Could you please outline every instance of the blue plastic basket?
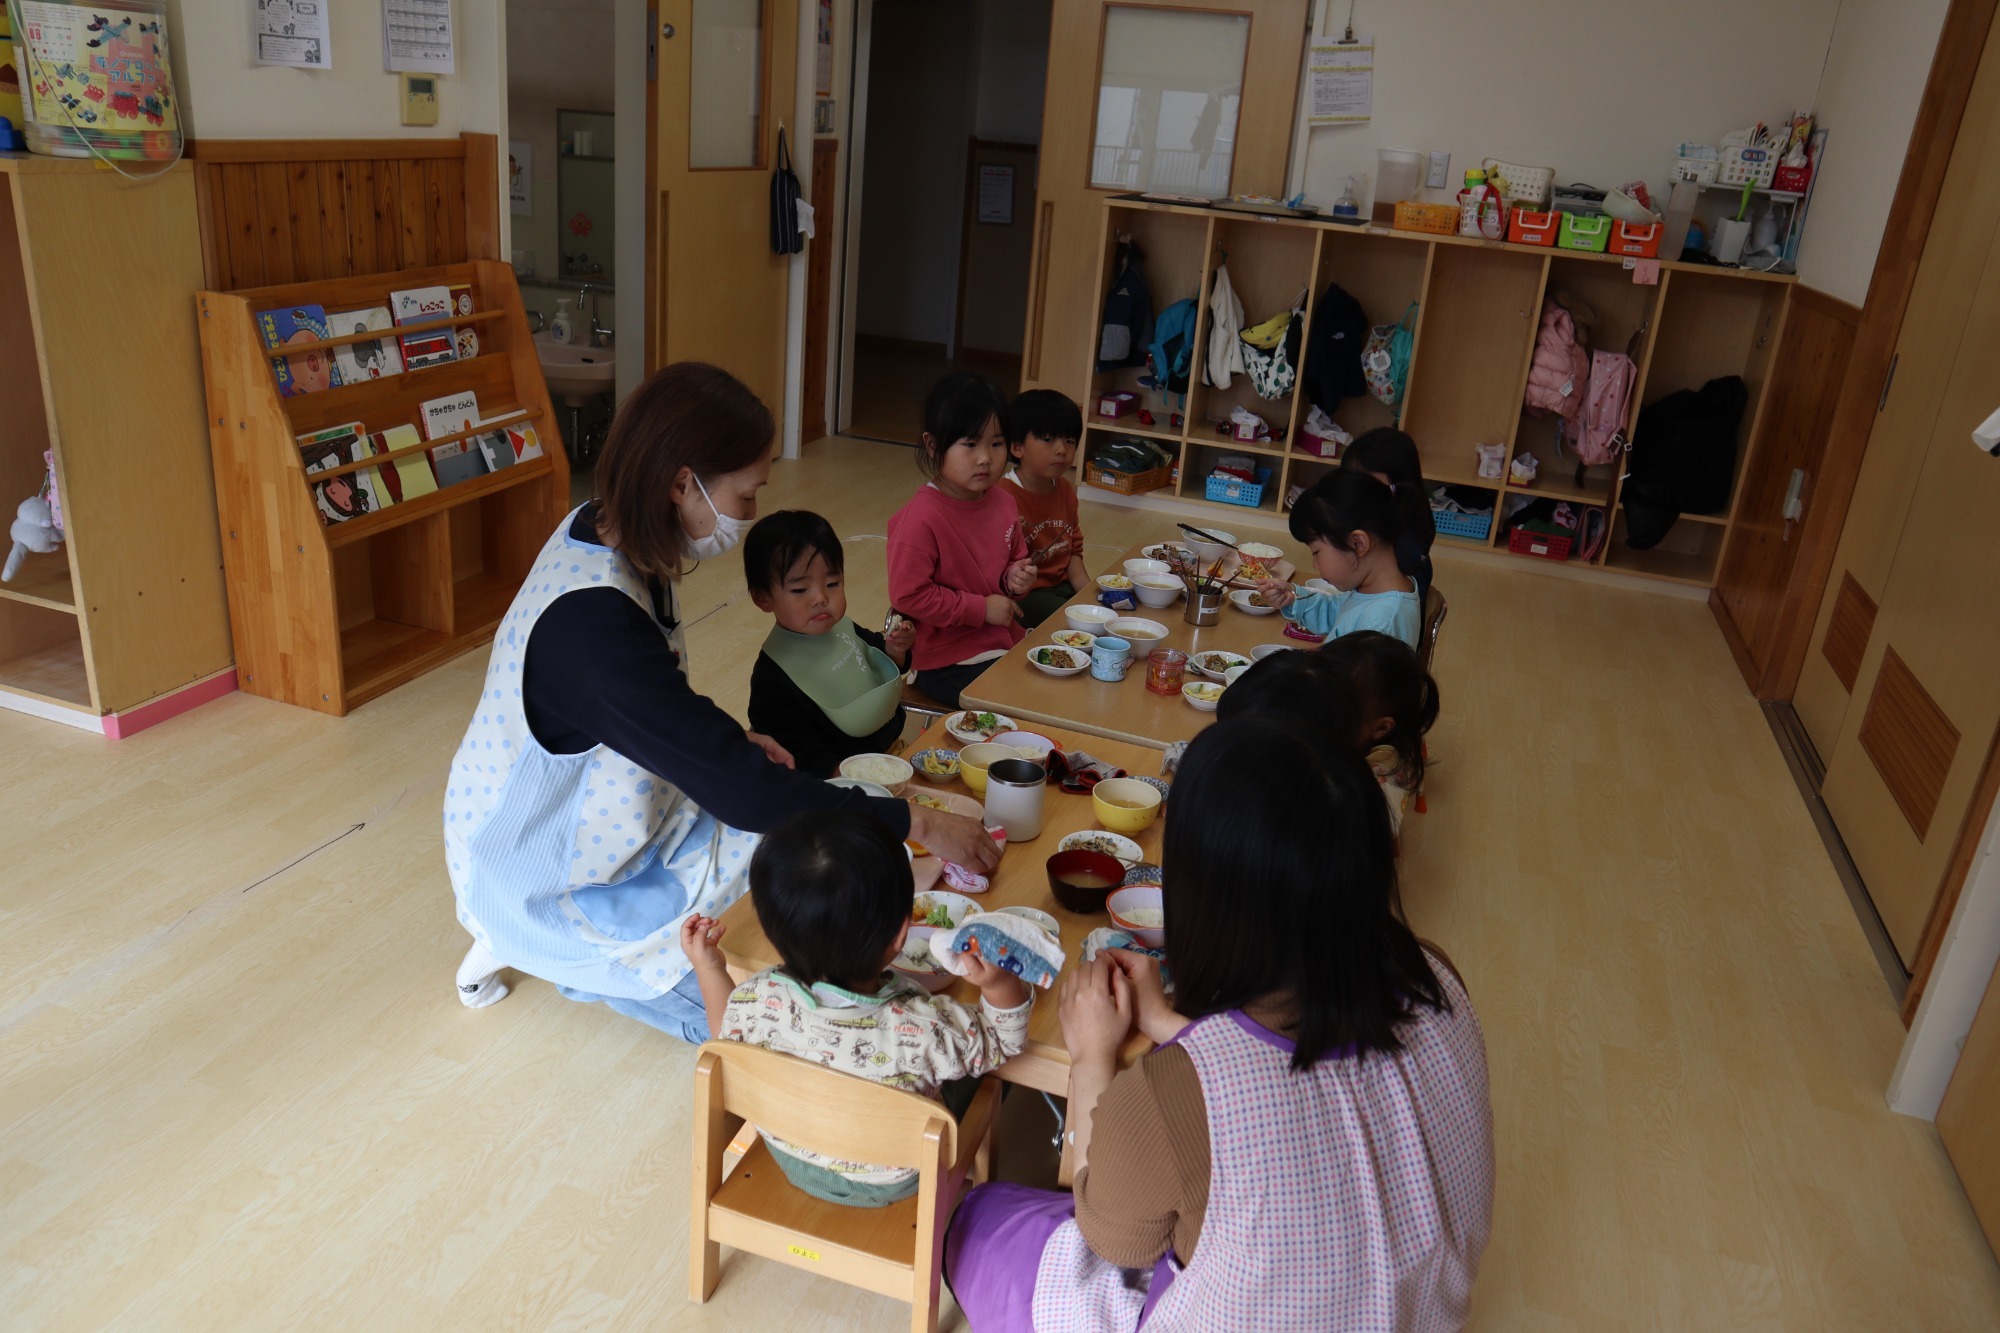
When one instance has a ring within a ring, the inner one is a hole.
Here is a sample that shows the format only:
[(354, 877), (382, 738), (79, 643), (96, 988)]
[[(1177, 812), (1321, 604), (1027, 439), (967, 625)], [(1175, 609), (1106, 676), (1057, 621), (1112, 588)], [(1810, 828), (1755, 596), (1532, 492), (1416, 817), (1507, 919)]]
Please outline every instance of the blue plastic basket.
[(1439, 534), (1481, 541), (1485, 540), (1490, 532), (1493, 519), (1493, 513), (1475, 514), (1434, 509), (1432, 513), (1436, 529)]
[(1209, 501), (1255, 508), (1260, 504), (1265, 487), (1273, 475), (1271, 467), (1257, 467), (1256, 472), (1257, 480), (1254, 484), (1233, 476), (1212, 474), (1206, 478), (1205, 493)]

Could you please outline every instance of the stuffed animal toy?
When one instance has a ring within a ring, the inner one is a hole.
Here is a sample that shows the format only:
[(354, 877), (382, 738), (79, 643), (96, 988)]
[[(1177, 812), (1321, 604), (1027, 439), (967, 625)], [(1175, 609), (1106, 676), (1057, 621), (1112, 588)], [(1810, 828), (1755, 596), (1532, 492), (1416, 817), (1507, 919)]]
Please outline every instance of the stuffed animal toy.
[(0, 576), (0, 582), (11, 582), (30, 551), (44, 554), (54, 552), (62, 539), (61, 531), (55, 526), (51, 509), (47, 501), (38, 496), (22, 501), (10, 529), (12, 547)]

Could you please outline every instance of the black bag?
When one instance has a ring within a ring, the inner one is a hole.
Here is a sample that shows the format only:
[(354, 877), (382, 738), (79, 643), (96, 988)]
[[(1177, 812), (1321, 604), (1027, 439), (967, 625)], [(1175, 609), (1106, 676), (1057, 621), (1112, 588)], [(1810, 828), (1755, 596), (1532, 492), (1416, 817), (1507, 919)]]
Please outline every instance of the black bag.
[(777, 137), (777, 163), (772, 174), (770, 200), (770, 244), (773, 253), (782, 255), (800, 253), (805, 249), (805, 237), (799, 229), (798, 201), (801, 193), (799, 181), (792, 169), (786, 133), (781, 127)]
[(1152, 307), (1149, 287), (1142, 265), (1142, 256), (1136, 244), (1126, 241), (1121, 244), (1117, 274), (1105, 299), (1096, 365), (1099, 371), (1147, 364), (1149, 349), (1154, 341)]
[(1303, 377), (1310, 402), (1332, 417), (1344, 397), (1366, 397), (1368, 389), (1360, 358), (1370, 330), (1359, 302), (1336, 284), (1330, 284), (1315, 306), (1311, 327), (1307, 336)]
[(1679, 390), (1642, 409), (1633, 441), (1629, 475), (1620, 494), (1626, 512), (1627, 546), (1641, 550), (1656, 546), (1683, 512), (1718, 513), (1727, 508), (1733, 484), (1739, 424), (1747, 403), (1747, 389), (1740, 377), (1730, 376), (1710, 380), (1699, 390)]

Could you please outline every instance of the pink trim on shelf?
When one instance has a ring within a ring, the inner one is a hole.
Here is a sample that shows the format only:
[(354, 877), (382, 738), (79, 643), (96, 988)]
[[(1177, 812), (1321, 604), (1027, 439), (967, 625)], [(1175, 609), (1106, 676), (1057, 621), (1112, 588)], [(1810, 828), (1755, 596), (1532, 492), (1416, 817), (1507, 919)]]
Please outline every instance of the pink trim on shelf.
[(122, 739), (232, 692), (238, 688), (237, 673), (232, 667), (206, 679), (123, 712), (104, 715), (103, 732), (110, 740)]

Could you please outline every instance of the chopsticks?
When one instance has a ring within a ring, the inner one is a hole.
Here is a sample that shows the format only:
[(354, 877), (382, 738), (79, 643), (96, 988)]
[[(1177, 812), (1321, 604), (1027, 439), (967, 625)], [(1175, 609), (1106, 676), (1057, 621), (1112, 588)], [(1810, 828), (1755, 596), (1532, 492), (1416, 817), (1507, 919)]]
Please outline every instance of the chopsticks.
[(1177, 527), (1182, 531), (1204, 542), (1227, 547), (1233, 550), (1237, 549), (1235, 543), (1223, 540), (1215, 534), (1199, 528), (1183, 523), (1177, 523)]
[(1178, 548), (1168, 548), (1170, 569), (1183, 583), (1191, 595), (1210, 595), (1222, 592), (1225, 586), (1219, 576), (1227, 557), (1218, 557), (1204, 575), (1199, 563)]

